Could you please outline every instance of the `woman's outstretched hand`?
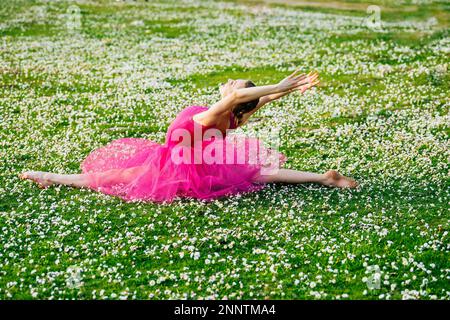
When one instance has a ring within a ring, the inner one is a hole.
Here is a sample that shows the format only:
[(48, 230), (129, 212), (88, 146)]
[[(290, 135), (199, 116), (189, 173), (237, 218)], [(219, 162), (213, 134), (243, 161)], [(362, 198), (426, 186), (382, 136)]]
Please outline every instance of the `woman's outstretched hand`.
[(296, 69), (292, 74), (280, 81), (277, 85), (277, 87), (280, 92), (284, 92), (293, 90), (307, 83), (307, 75), (303, 74), (299, 74), (300, 69)]
[(312, 88), (316, 86), (320, 83), (319, 78), (319, 74), (315, 71), (310, 71), (307, 75), (303, 74), (299, 74), (300, 69), (297, 69), (290, 75), (278, 83), (277, 88), (282, 92), (288, 92), (298, 91), (303, 94), (307, 90)]
[(298, 90), (302, 95), (306, 90), (307, 90), (312, 88), (320, 84), (319, 75), (315, 70), (314, 72), (310, 72), (306, 77), (307, 79), (307, 83), (303, 84), (297, 88), (293, 89), (292, 91)]

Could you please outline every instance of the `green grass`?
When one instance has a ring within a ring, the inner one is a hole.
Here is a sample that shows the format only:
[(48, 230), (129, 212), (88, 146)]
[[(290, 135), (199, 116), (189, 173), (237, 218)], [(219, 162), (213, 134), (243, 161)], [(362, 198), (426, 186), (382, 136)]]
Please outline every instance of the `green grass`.
[[(0, 299), (60, 298), (65, 299), (199, 299), (203, 298), (256, 299), (450, 299), (448, 245), (449, 218), (448, 141), (448, 80), (448, 6), (441, 3), (403, 6), (394, 1), (371, 1), (382, 6), (382, 22), (389, 22), (381, 33), (361, 25), (366, 2), (344, 1), (345, 8), (265, 4), (269, 14), (259, 12), (262, 2), (204, 1), (183, 4), (176, 1), (129, 2), (103, 1), (79, 4), (82, 28), (68, 31), (65, 15), (71, 2), (11, 1), (0, 8), (0, 170)], [(240, 134), (256, 135), (274, 127), (281, 128), (280, 151), (289, 157), (285, 167), (320, 172), (335, 168), (361, 182), (360, 190), (336, 190), (313, 185), (270, 185), (261, 191), (206, 203), (188, 198), (168, 204), (130, 203), (91, 190), (57, 187), (42, 190), (16, 176), (24, 170), (80, 173), (80, 162), (94, 149), (122, 137), (143, 137), (162, 143), (168, 126), (179, 111), (189, 105), (211, 105), (219, 99), (218, 84), (229, 79), (250, 79), (258, 85), (276, 83), (297, 67), (319, 70), (322, 85), (316, 92), (289, 95), (258, 112)], [(362, 279), (371, 276), (370, 266), (379, 266), (382, 279), (379, 289), (370, 290)], [(434, 16), (439, 22), (432, 30), (424, 30), (420, 24)], [(409, 29), (394, 23), (411, 22)]]

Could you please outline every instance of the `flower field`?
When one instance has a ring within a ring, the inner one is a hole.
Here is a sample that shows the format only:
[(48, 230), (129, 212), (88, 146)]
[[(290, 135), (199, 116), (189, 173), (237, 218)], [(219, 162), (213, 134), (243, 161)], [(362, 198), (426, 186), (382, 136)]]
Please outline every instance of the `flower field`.
[[(362, 1), (225, 1), (195, 0), (125, 1), (5, 0), (0, 7), (0, 299), (438, 299), (450, 299), (449, 184), (449, 98), (450, 8), (447, 1), (369, 1), (372, 6)], [(322, 80), (318, 90), (292, 94), (262, 108), (238, 134), (268, 136), (271, 128), (280, 128), (280, 151), (287, 155), (287, 168), (319, 172), (335, 169), (358, 180), (362, 186), (355, 190), (337, 190), (314, 185), (271, 185), (261, 191), (209, 202), (185, 199), (168, 204), (130, 203), (85, 189), (54, 187), (42, 190), (17, 176), (24, 170), (39, 170), (63, 173), (80, 173), (80, 162), (94, 149), (122, 137), (143, 137), (162, 143), (171, 120), (187, 105), (209, 106), (220, 98), (218, 84), (229, 79), (250, 79), (257, 85), (274, 84), (298, 67), (319, 72)]]

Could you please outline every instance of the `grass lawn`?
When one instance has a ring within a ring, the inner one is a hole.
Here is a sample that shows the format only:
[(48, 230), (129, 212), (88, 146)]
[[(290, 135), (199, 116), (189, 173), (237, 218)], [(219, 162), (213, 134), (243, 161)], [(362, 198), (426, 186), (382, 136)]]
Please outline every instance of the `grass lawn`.
[[(380, 10), (381, 23), (374, 24), (366, 12), (369, 3), (358, 1), (178, 1), (79, 1), (5, 0), (0, 7), (0, 299), (8, 299), (346, 299), (450, 299), (449, 218), (449, 97), (449, 5), (444, 1), (369, 1)], [(271, 185), (261, 191), (206, 203), (190, 199), (178, 200), (170, 204), (130, 203), (89, 190), (57, 187), (42, 190), (16, 176), (24, 170), (40, 170), (64, 173), (80, 173), (80, 163), (92, 150), (120, 137), (143, 137), (163, 143), (167, 127), (179, 111), (188, 105), (210, 105), (219, 99), (218, 84), (230, 78), (252, 79), (257, 85), (276, 83), (298, 67), (319, 70), (323, 85), (313, 93), (290, 95), (264, 108), (238, 133), (264, 136), (273, 126), (282, 129), (280, 150), (288, 156), (287, 168), (322, 172), (334, 168), (362, 183), (358, 190), (335, 190), (312, 185)]]

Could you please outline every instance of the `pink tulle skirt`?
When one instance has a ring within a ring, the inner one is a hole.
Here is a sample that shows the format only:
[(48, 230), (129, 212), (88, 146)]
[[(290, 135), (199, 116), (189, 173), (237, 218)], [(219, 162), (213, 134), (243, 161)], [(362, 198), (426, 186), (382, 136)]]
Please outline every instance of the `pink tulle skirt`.
[[(180, 151), (180, 156), (174, 162), (173, 147), (166, 144), (159, 144), (150, 140), (141, 138), (124, 138), (116, 140), (91, 152), (81, 164), (82, 172), (88, 176), (90, 188), (103, 193), (119, 197), (126, 201), (137, 201), (170, 202), (176, 198), (186, 197), (207, 200), (212, 200), (223, 196), (260, 190), (266, 185), (262, 176), (272, 173), (286, 161), (286, 157), (282, 154), (263, 146), (259, 139), (228, 137), (201, 144), (195, 147), (188, 147)], [(222, 161), (220, 158), (206, 159), (205, 154), (216, 156), (222, 154)], [(256, 157), (252, 150), (257, 150)], [(259, 156), (264, 153), (264, 157)]]

